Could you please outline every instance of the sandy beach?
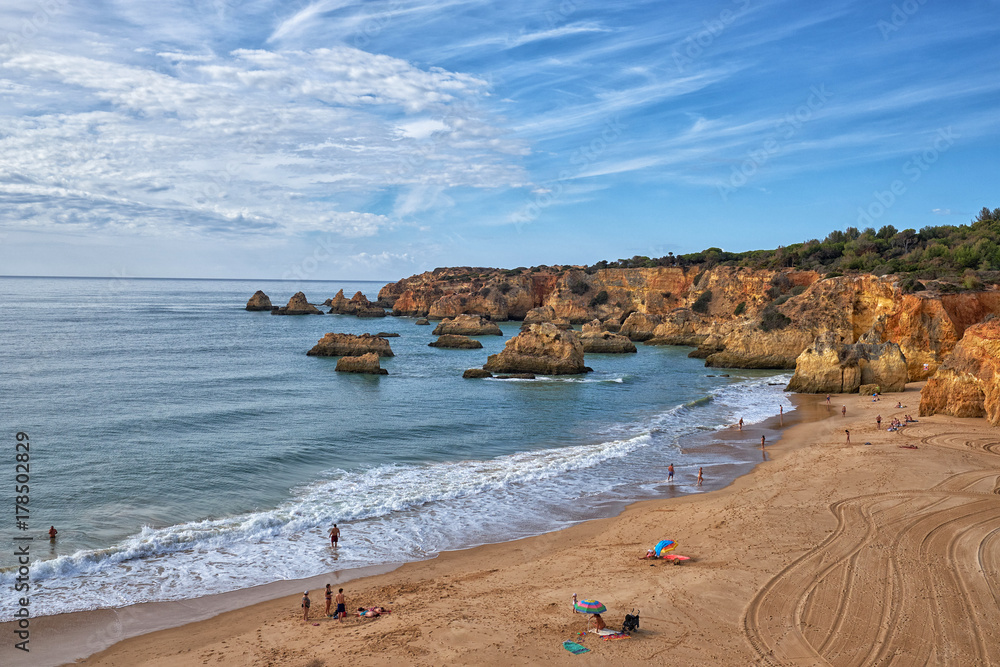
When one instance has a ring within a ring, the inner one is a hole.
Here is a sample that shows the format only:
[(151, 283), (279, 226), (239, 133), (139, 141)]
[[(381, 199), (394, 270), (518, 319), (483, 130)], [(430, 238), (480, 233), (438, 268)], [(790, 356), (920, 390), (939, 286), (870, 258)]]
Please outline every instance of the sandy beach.
[[(656, 660), (676, 664), (915, 665), (1000, 664), (1000, 587), (996, 583), (1000, 560), (1000, 437), (984, 420), (930, 417), (892, 433), (883, 430), (891, 418), (917, 413), (919, 384), (877, 402), (858, 396), (834, 396), (829, 409), (821, 396), (798, 396), (800, 423), (789, 427), (755, 470), (720, 491), (634, 504), (616, 518), (590, 521), (556, 533), (452, 553), (344, 584), (348, 610), (382, 604), (394, 611), (378, 619), (347, 618), (343, 623), (323, 617), (322, 576), (311, 582), (313, 619), (302, 622), (298, 594), (225, 612), (212, 618), (127, 639), (81, 662), (88, 665), (185, 665), (482, 664), (649, 664)], [(631, 609), (640, 610), (641, 628), (629, 639), (602, 642), (596, 635), (578, 636), (588, 617), (571, 611), (572, 595), (603, 601), (609, 626), (618, 626)], [(115, 612), (91, 612), (39, 620), (34, 632), (46, 635), (93, 622), (115, 623)], [(660, 538), (675, 539), (690, 561), (680, 566), (639, 559)], [(591, 652), (576, 656), (563, 649), (563, 640), (576, 640)], [(759, 447), (759, 434), (745, 430), (746, 447)]]

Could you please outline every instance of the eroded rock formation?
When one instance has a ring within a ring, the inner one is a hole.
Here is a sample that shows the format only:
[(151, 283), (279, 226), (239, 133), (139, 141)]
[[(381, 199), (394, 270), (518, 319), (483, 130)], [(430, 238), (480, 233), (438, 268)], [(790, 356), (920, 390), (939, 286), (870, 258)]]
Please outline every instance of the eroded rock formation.
[(907, 361), (896, 343), (876, 343), (872, 334), (855, 344), (844, 343), (832, 331), (818, 337), (813, 344), (798, 356), (795, 373), (786, 390), (807, 393), (857, 393), (860, 387), (866, 385), (878, 386), (882, 392), (898, 392), (903, 390), (907, 381)]
[(272, 315), (294, 315), (323, 314), (323, 312), (308, 302), (303, 292), (296, 292), (290, 299), (286, 306), (272, 310)]
[(502, 332), (497, 324), (486, 318), (476, 315), (460, 314), (453, 318), (443, 320), (433, 331), (433, 335), (453, 334), (466, 336), (489, 335), (502, 335)]
[(579, 337), (585, 353), (637, 353), (637, 348), (626, 336), (610, 332), (604, 330), (603, 324), (596, 320), (583, 325), (583, 330)]
[(441, 348), (462, 349), (480, 349), (483, 347), (481, 342), (467, 336), (452, 334), (442, 334), (436, 341), (432, 341), (428, 346)]
[(1000, 319), (992, 318), (985, 322), (966, 328), (963, 337), (943, 364), (922, 389), (919, 410), (920, 415), (946, 414), (958, 417), (986, 417), (993, 425), (1000, 425)]
[(345, 298), (343, 288), (331, 299), (327, 301), (330, 308), (329, 314), (342, 314), (355, 315), (359, 317), (383, 317), (387, 314), (385, 309), (369, 301), (365, 295), (359, 291), (349, 300)]
[(268, 296), (263, 291), (258, 290), (248, 301), (246, 305), (246, 311), (268, 311), (272, 310), (272, 305)]
[(306, 355), (311, 356), (359, 356), (371, 352), (384, 357), (390, 357), (394, 356), (389, 343), (386, 339), (365, 333), (361, 335), (338, 333), (326, 333)]
[(388, 375), (388, 371), (380, 367), (379, 355), (373, 352), (371, 352), (358, 356), (344, 356), (338, 360), (335, 370), (339, 372), (360, 373), (380, 375)]
[(529, 329), (508, 340), (503, 351), (489, 357), (483, 369), (496, 373), (535, 373), (547, 375), (584, 373), (590, 370), (584, 364), (584, 353), (583, 346), (575, 332), (561, 330), (550, 323), (532, 324)]

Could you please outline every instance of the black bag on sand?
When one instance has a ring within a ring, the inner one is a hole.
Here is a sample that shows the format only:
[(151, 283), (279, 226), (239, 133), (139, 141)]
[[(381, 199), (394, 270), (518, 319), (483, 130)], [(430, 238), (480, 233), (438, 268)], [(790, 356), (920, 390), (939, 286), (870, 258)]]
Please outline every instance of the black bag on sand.
[(639, 626), (639, 612), (637, 612), (633, 609), (634, 614), (626, 614), (622, 627), (622, 632), (626, 633), (638, 630)]

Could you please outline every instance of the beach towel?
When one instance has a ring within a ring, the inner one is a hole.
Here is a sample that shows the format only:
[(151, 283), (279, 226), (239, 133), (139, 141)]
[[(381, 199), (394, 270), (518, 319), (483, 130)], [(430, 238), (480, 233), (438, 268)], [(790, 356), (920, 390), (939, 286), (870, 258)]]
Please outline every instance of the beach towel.
[(580, 654), (585, 653), (591, 650), (575, 642), (569, 640), (563, 641), (563, 647), (568, 651), (574, 654)]
[(602, 640), (606, 641), (610, 641), (630, 638), (629, 634), (618, 632), (606, 635), (602, 635)]
[(617, 634), (616, 631), (609, 628), (605, 628), (600, 630), (593, 628), (588, 632), (602, 636)]

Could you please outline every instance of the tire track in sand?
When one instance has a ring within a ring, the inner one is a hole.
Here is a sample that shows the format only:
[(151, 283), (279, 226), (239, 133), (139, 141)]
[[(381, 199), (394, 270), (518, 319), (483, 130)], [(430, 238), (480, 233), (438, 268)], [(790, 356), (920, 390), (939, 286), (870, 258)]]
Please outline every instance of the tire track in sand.
[(835, 503), (830, 508), (837, 519), (837, 527), (826, 540), (781, 571), (753, 598), (744, 615), (744, 633), (764, 665), (855, 665), (1000, 664), (1000, 648), (994, 638), (1000, 636), (1000, 591), (995, 581), (1000, 564), (1000, 498), (990, 490), (980, 491), (983, 480), (1000, 474), (1000, 470), (957, 474), (934, 489), (864, 495)]

